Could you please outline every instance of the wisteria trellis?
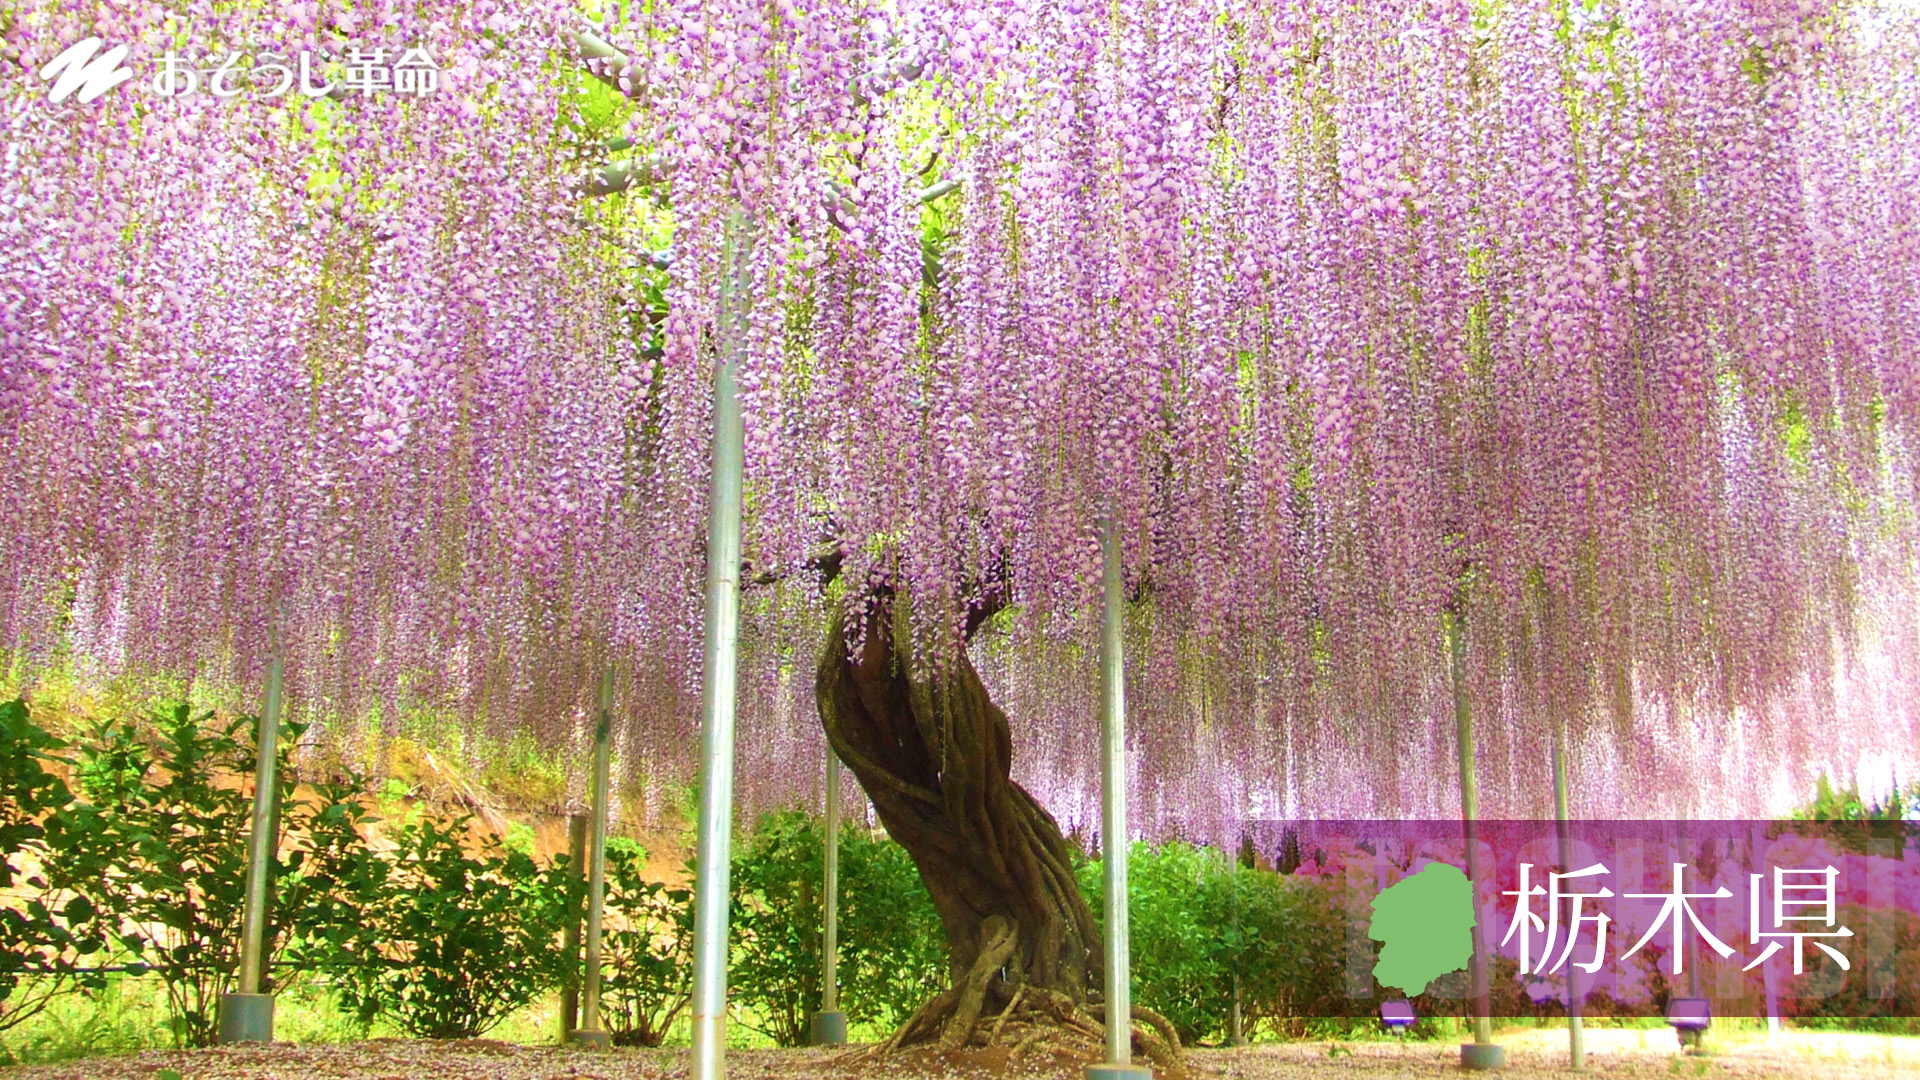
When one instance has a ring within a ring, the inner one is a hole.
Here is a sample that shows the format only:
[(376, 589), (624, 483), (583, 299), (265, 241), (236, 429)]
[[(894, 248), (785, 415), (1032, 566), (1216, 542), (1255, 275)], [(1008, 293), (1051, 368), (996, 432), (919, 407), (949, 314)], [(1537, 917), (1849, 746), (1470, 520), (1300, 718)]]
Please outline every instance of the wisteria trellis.
[[(551, 2), (226, 4), (15, 1), (0, 7), (6, 136), (0, 179), (0, 628), (25, 676), (65, 650), (108, 667), (187, 674), (251, 693), (274, 619), (285, 619), (293, 700), (327, 720), (438, 702), (484, 724), (574, 738), (597, 669), (615, 664), (630, 768), (686, 776), (694, 740), (712, 319), (724, 212), (748, 212), (754, 301), (744, 359), (750, 562), (791, 574), (747, 597), (743, 793), (764, 803), (812, 790), (822, 746), (809, 698), (823, 602), (799, 570), (830, 531), (847, 554), (842, 583), (893, 566), (929, 613), (966, 578), (1003, 567), (1018, 607), (975, 650), (1015, 723), (1022, 779), (1071, 826), (1092, 826), (1094, 519), (1111, 506), (1126, 538), (1142, 828), (1212, 830), (1250, 814), (1448, 813), (1454, 801), (1442, 608), (1465, 605), (1488, 814), (1542, 812), (1549, 730), (1574, 733), (1580, 813), (1738, 812), (1773, 807), (1818, 768), (1920, 749), (1920, 653), (1914, 551), (1920, 379), (1920, 13), (1903, 3), (1749, 2), (836, 2), (669, 0), (594, 13)], [(94, 103), (49, 105), (41, 66), (94, 33), (144, 56), (426, 44), (444, 67), (439, 94), (165, 98), (135, 81)], [(584, 72), (576, 32), (587, 23), (630, 57), (619, 101)], [(609, 141), (659, 183), (596, 199), (581, 189)]]

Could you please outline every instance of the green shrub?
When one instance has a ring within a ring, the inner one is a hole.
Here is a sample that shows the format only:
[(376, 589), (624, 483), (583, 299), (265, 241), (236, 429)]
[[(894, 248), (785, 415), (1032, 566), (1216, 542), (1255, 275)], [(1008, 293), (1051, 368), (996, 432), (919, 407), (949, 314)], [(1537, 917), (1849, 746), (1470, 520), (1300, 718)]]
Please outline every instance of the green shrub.
[(944, 926), (907, 850), (888, 838), (857, 828), (842, 830), (840, 858), (840, 959), (841, 1006), (852, 1023), (876, 1025), (890, 1031), (904, 1023), (918, 1007), (945, 988), (948, 978), (948, 959)]
[(98, 953), (104, 944), (89, 905), (66, 903), (44, 869), (49, 857), (42, 820), (67, 808), (72, 795), (62, 779), (44, 767), (65, 745), (34, 724), (26, 704), (17, 700), (0, 704), (0, 887), (11, 899), (0, 911), (0, 1030), (7, 1030), (39, 1013), (78, 978), (93, 987), (99, 983), (80, 968), (81, 959)]
[[(764, 817), (736, 857), (732, 868), (734, 937), (729, 979), (736, 1000), (748, 1008), (741, 1021), (785, 1047), (803, 1044), (811, 1013), (820, 1009), (821, 935), (824, 835), (822, 822), (796, 810)], [(944, 987), (946, 976), (945, 938), (938, 916), (910, 858), (898, 845), (855, 828), (842, 832), (840, 858), (840, 954), (841, 1006), (852, 1023), (894, 1026)]]
[(368, 877), (354, 884), (356, 903), (365, 904), (360, 925), (338, 929), (335, 958), (325, 963), (336, 975), (343, 1005), (367, 1022), (382, 1014), (408, 1033), (423, 1038), (472, 1038), (484, 1033), (559, 980), (564, 967), (557, 941), (565, 917), (566, 897), (524, 852), (506, 850), (491, 836), (481, 842), (479, 855), (469, 854), (463, 842), (471, 816), (443, 823), (425, 819), (402, 826), (392, 837), (396, 849), (367, 868)]
[[(1832, 1028), (1893, 1034), (1920, 1034), (1920, 916), (1898, 908), (1869, 909), (1854, 905), (1842, 905), (1837, 912), (1837, 923), (1854, 931), (1856, 943), (1863, 939), (1879, 943), (1879, 948), (1844, 948), (1853, 967), (1843, 975), (1831, 959), (1808, 943), (1806, 947), (1806, 971), (1782, 988), (1783, 1004), (1798, 1026)], [(1814, 987), (1827, 986), (1844, 977), (1837, 990), (1825, 997), (1811, 997)], [(1887, 992), (1887, 997), (1873, 997), (1875, 991)]]
[[(1213, 923), (1210, 898), (1231, 875), (1231, 866), (1215, 853), (1171, 842), (1153, 850), (1136, 843), (1129, 861), (1129, 918), (1131, 942), (1131, 991), (1135, 1001), (1168, 1017), (1184, 1043), (1198, 1042), (1224, 1028), (1232, 1002), (1231, 972), (1219, 962), (1237, 942), (1231, 923)], [(1091, 900), (1098, 911), (1104, 892), (1100, 862), (1087, 864), (1093, 878)]]
[[(1245, 1034), (1262, 1025), (1288, 1036), (1308, 1035), (1308, 1020), (1344, 1012), (1342, 964), (1345, 956), (1344, 916), (1329, 892), (1313, 882), (1235, 864), (1217, 851), (1171, 841), (1156, 848), (1136, 843), (1129, 854), (1131, 992), (1135, 1002), (1164, 1014), (1187, 1044), (1221, 1042), (1228, 1036), (1237, 987)], [(1102, 918), (1103, 878), (1099, 859), (1080, 863), (1076, 873), (1099, 922)]]
[[(641, 878), (646, 853), (634, 842), (610, 841), (607, 865), (607, 920), (603, 935), (602, 1018), (616, 1045), (660, 1046), (675, 1019), (687, 1006), (690, 994), (693, 911), (690, 892)], [(564, 869), (564, 856), (555, 862)], [(570, 910), (582, 910), (577, 902)]]
[(391, 881), (392, 855), (372, 850), (363, 831), (380, 821), (367, 806), (365, 779), (349, 773), (344, 779), (314, 784), (315, 800), (293, 804), (285, 871), (276, 885), (269, 912), (276, 934), (284, 940), (281, 971), (315, 972), (330, 987), (346, 988), (346, 993), (330, 995), (364, 1035), (377, 1009), (357, 996), (345, 1003), (353, 987), (366, 985), (370, 974), (384, 963), (380, 941), (371, 928)]
[(1912, 783), (1904, 790), (1894, 790), (1885, 804), (1864, 799), (1857, 784), (1836, 790), (1825, 774), (1818, 778), (1813, 802), (1793, 811), (1790, 816), (1795, 821), (1862, 822), (1901, 822), (1907, 819), (1908, 812), (1920, 799), (1920, 783)]
[(1333, 1016), (1344, 1010), (1345, 912), (1330, 889), (1313, 880), (1279, 875), (1271, 871), (1237, 866), (1231, 879), (1209, 892), (1213, 925), (1238, 926), (1219, 954), (1229, 981), (1238, 970), (1247, 1032), (1263, 1025), (1277, 1035), (1297, 1037), (1309, 1034), (1305, 1019)]
[(747, 1009), (735, 1012), (744, 1025), (787, 1047), (805, 1044), (809, 1015), (819, 1008), (821, 960), (819, 892), (823, 878), (823, 840), (820, 825), (797, 811), (772, 814), (762, 819), (732, 862), (732, 946), (729, 967), (730, 998)]
[(231, 989), (237, 961), (252, 801), (240, 788), (217, 785), (216, 774), (250, 773), (254, 758), (245, 732), (257, 722), (248, 716), (213, 725), (211, 712), (194, 717), (184, 704), (155, 719), (161, 737), (150, 747), (132, 722), (107, 722), (95, 728), (77, 747), (76, 777), (81, 799), (59, 810), (46, 823), (52, 884), (74, 894), (66, 913), (122, 946), (135, 966), (158, 975), (166, 986), (176, 1043), (189, 1046), (209, 1046), (215, 1038), (218, 995)]

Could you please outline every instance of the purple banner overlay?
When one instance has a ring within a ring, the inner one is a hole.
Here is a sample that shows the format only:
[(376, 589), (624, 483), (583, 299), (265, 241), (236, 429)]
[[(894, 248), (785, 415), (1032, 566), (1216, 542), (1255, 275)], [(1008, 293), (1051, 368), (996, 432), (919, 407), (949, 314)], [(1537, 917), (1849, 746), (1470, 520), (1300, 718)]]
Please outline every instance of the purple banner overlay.
[(1470, 890), (1462, 821), (1338, 821), (1250, 822), (1246, 842), (1259, 862), (1325, 890), (1346, 917), (1344, 975), (1350, 1015), (1366, 1015), (1404, 998), (1420, 1016), (1472, 1013), (1469, 964), (1476, 920), (1486, 962), (1490, 1016), (1563, 1016), (1571, 992), (1587, 1016), (1673, 1015), (1690, 1009), (1718, 1016), (1915, 1016), (1920, 1005), (1920, 822), (1642, 821), (1482, 821), (1475, 824), (1478, 857)]

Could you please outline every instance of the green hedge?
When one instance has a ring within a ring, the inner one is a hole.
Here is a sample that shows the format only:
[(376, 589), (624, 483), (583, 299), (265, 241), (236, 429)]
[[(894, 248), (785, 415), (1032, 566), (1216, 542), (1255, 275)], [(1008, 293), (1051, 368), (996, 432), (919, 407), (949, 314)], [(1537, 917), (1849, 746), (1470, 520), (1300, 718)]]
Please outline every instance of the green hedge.
[[(232, 778), (252, 774), (254, 718), (224, 721), (180, 707), (145, 720), (104, 722), (67, 745), (37, 726), (23, 701), (0, 704), (0, 884), (21, 899), (0, 909), (0, 1030), (29, 1018), (61, 994), (99, 992), (110, 972), (156, 977), (165, 987), (176, 1045), (205, 1046), (216, 1036), (218, 996), (234, 989), (252, 799)], [(570, 975), (559, 943), (568, 914), (584, 908), (584, 883), (562, 854), (543, 864), (456, 819), (434, 820), (403, 812), (377, 848), (365, 838), (376, 817), (360, 777), (309, 785), (310, 797), (291, 798), (291, 748), (302, 731), (291, 725), (280, 749), (279, 856), (273, 866), (268, 990), (305, 978), (323, 982), (363, 1032), (378, 1019), (419, 1037), (454, 1038), (480, 1035)], [(792, 812), (768, 816), (744, 839), (736, 856), (731, 988), (740, 1019), (785, 1046), (804, 1041), (808, 1015), (819, 1007), (819, 897), (823, 844), (818, 822)], [(843, 1004), (855, 1024), (890, 1026), (940, 985), (945, 969), (939, 922), (904, 851), (853, 828), (842, 844)], [(658, 1045), (685, 1008), (690, 985), (691, 895), (644, 878), (645, 852), (629, 840), (609, 844), (603, 1018), (620, 1044)]]
[[(252, 797), (232, 778), (252, 774), (254, 721), (172, 710), (142, 722), (105, 722), (66, 744), (38, 727), (20, 701), (0, 704), (0, 883), (14, 899), (0, 910), (0, 1033), (64, 995), (102, 993), (109, 969), (156, 978), (165, 988), (175, 1043), (202, 1046), (213, 1039), (218, 995), (233, 988)], [(535, 861), (523, 835), (506, 844), (470, 827), (470, 819), (438, 820), (401, 809), (376, 848), (365, 837), (377, 818), (363, 780), (350, 775), (280, 800), (270, 940), (272, 991), (309, 979), (363, 1034), (376, 1020), (423, 1037), (475, 1037), (578, 973), (559, 947), (565, 923), (584, 908), (583, 883), (564, 855)], [(1333, 890), (1315, 880), (1241, 866), (1212, 849), (1170, 843), (1131, 851), (1133, 998), (1169, 1017), (1186, 1043), (1225, 1042), (1237, 1000), (1246, 1034), (1339, 1036), (1377, 1027), (1371, 1017), (1344, 1018), (1345, 919)], [(820, 1007), (821, 822), (798, 811), (767, 815), (741, 837), (734, 856), (730, 993), (737, 1022), (784, 1046), (805, 1041), (809, 1015)], [(880, 1038), (945, 985), (944, 931), (914, 865), (900, 846), (858, 827), (844, 830), (841, 851), (841, 1004), (858, 1033)], [(610, 846), (602, 1015), (619, 1044), (659, 1046), (685, 1011), (690, 984), (691, 899), (687, 891), (645, 880), (645, 852), (619, 839)], [(1100, 863), (1082, 859), (1076, 872), (1094, 912), (1100, 912)], [(280, 749), (282, 786), (291, 784), (295, 725)], [(1420, 999), (1422, 1016), (1459, 1015), (1460, 1003)], [(1905, 916), (1894, 932), (1907, 945), (1920, 924)], [(1496, 978), (1502, 994), (1518, 994), (1516, 980)]]
[[(1329, 892), (1310, 881), (1236, 864), (1217, 850), (1174, 842), (1154, 847), (1135, 843), (1128, 857), (1132, 992), (1135, 1002), (1161, 1013), (1174, 1025), (1184, 1043), (1219, 1043), (1227, 1040), (1237, 991), (1246, 1036), (1261, 1028), (1283, 1037), (1306, 1034), (1305, 1019), (1333, 1015), (1344, 1009), (1342, 965), (1345, 958), (1344, 916)], [(1102, 918), (1102, 863), (1089, 859), (1080, 864), (1077, 875), (1098, 920)]]
[[(60, 993), (99, 991), (103, 964), (157, 977), (165, 986), (178, 1045), (210, 1043), (219, 995), (233, 988), (252, 798), (230, 778), (252, 773), (252, 718), (220, 721), (179, 708), (141, 723), (106, 722), (66, 746), (37, 727), (20, 701), (0, 706), (0, 844), (5, 878), (37, 897), (0, 917), (0, 1030)], [(470, 827), (469, 819), (431, 820), (403, 810), (377, 849), (364, 838), (377, 818), (362, 779), (350, 776), (280, 800), (281, 857), (273, 867), (271, 990), (307, 978), (328, 989), (363, 1033), (378, 1019), (418, 1037), (475, 1037), (570, 977), (559, 943), (568, 915), (583, 909), (583, 884), (563, 854), (543, 863)], [(1312, 882), (1236, 865), (1210, 850), (1172, 843), (1132, 853), (1134, 999), (1167, 1015), (1188, 1043), (1225, 1040), (1237, 993), (1247, 1032), (1308, 1034), (1306, 1019), (1340, 1012), (1344, 930), (1330, 893)], [(783, 1046), (804, 1042), (810, 1014), (819, 1008), (822, 824), (800, 811), (767, 815), (742, 837), (734, 855), (730, 992), (737, 1021)], [(913, 864), (901, 847), (857, 827), (844, 830), (841, 851), (841, 1004), (855, 1027), (876, 1038), (901, 1023), (947, 980), (943, 928)], [(691, 901), (688, 892), (645, 880), (639, 846), (619, 840), (610, 845), (603, 1017), (619, 1043), (658, 1046), (685, 1009), (690, 980)], [(1078, 874), (1097, 913), (1100, 863), (1083, 860)], [(280, 750), (282, 787), (292, 783), (293, 726)]]
[[(65, 745), (33, 724), (24, 703), (13, 701), (0, 704), (0, 885), (13, 899), (0, 910), (0, 1032), (40, 1014), (57, 996), (75, 988), (82, 975), (79, 966), (106, 948), (83, 899), (64, 897), (47, 868), (46, 820), (73, 801), (66, 782), (45, 766), (58, 758)], [(81, 985), (97, 989), (102, 981), (96, 976)]]
[[(746, 1005), (742, 1020), (784, 1047), (805, 1043), (809, 1015), (820, 1008), (821, 939), (824, 836), (821, 820), (797, 811), (768, 814), (745, 840), (733, 863), (733, 944), (729, 989), (736, 1003)], [(944, 936), (937, 914), (912, 862), (900, 846), (855, 828), (842, 830), (840, 853), (840, 1004), (852, 1024), (891, 1029), (945, 985), (946, 976)]]
[[(24, 702), (0, 704), (0, 875), (20, 881), (34, 896), (0, 917), (0, 1027), (18, 1023), (60, 992), (98, 992), (108, 972), (155, 976), (165, 986), (175, 1044), (203, 1047), (216, 1035), (218, 996), (235, 988), (252, 797), (231, 778), (252, 774), (255, 718), (220, 721), (181, 706), (140, 723), (110, 720), (66, 745), (35, 725)], [(390, 844), (374, 850), (362, 830), (375, 822), (357, 778), (316, 787), (317, 798), (289, 799), (290, 750), (302, 729), (290, 724), (279, 754), (282, 784), (276, 817), (283, 841), (273, 867), (274, 901), (269, 912), (269, 989), (281, 991), (292, 978), (325, 978), (363, 1026), (381, 1015), (418, 1036), (477, 1036), (556, 982), (564, 972), (556, 943), (568, 895), (558, 876), (468, 829), (468, 820), (407, 822), (389, 833)], [(13, 999), (28, 986), (32, 1001)]]

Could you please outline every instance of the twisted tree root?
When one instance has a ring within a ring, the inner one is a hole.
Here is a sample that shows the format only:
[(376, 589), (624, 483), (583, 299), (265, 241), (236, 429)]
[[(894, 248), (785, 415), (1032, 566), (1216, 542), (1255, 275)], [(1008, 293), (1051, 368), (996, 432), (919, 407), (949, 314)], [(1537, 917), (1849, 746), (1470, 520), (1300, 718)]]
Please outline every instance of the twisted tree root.
[(942, 992), (922, 1005), (885, 1043), (873, 1048), (863, 1048), (859, 1054), (884, 1054), (896, 1050), (921, 1028), (934, 1026), (937, 1018), (944, 1017), (953, 1004), (955, 993), (951, 988)]
[(1009, 1020), (1015, 1013), (1027, 992), (1027, 987), (1023, 984), (1016, 991), (1014, 996), (997, 1019), (987, 1037), (986, 1045), (991, 1045), (997, 1041)]
[[(1179, 1057), (1181, 1046), (1177, 1031), (1164, 1016), (1144, 1006), (1132, 1005), (1130, 1011), (1130, 1019), (1143, 1022), (1147, 1026), (1133, 1025), (1130, 1033), (1156, 1067), (1156, 1074), (1166, 1080), (1176, 1080), (1186, 1075)], [(1088, 1012), (1104, 1023), (1107, 1011), (1103, 1002), (1088, 1006)], [(1104, 1041), (1105, 1030), (1103, 1026), (1101, 1034)]]
[(998, 971), (1013, 954), (1018, 938), (1016, 927), (1008, 920), (996, 915), (984, 921), (984, 940), (964, 983), (953, 989), (959, 993), (950, 1018), (938, 1042), (942, 1049), (952, 1049), (967, 1045), (983, 1010), (987, 989)]
[(1046, 1037), (1050, 1033), (1050, 1029), (1040, 1025), (1021, 1039), (1014, 1047), (1009, 1056), (1010, 1061), (1018, 1058), (1033, 1045)]
[[(1003, 1035), (1012, 1041), (1009, 1062), (1037, 1048), (1070, 1049), (1097, 1057), (1106, 1042), (1106, 1006), (1098, 1003), (1084, 1006), (1061, 990), (1025, 983), (1010, 988), (1000, 972), (1015, 952), (1019, 933), (1011, 921), (996, 917), (987, 921), (985, 939), (965, 979), (926, 1002), (886, 1042), (834, 1058), (836, 1062), (884, 1056), (922, 1045), (943, 1052), (971, 1046), (990, 1047), (1003, 1044)], [(1181, 1043), (1175, 1028), (1163, 1015), (1143, 1006), (1130, 1007), (1129, 1035), (1163, 1080), (1184, 1080), (1188, 1076), (1180, 1057)], [(990, 996), (1005, 996), (1012, 989), (990, 1026), (980, 1024)]]
[[(1165, 1044), (1176, 1052), (1183, 1048), (1176, 1030), (1169, 1020), (1152, 1009), (1136, 1004), (1131, 1006), (1130, 1013), (1131, 1019), (1145, 1022), (1153, 1027)], [(1106, 1011), (1104, 1003), (1096, 1003), (1089, 1006), (1087, 1011), (1104, 1025)]]

